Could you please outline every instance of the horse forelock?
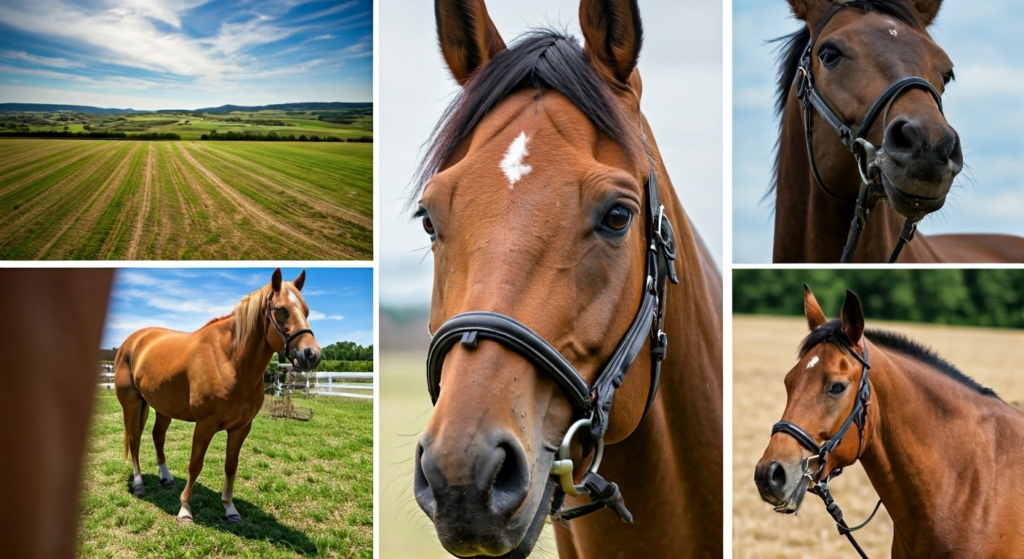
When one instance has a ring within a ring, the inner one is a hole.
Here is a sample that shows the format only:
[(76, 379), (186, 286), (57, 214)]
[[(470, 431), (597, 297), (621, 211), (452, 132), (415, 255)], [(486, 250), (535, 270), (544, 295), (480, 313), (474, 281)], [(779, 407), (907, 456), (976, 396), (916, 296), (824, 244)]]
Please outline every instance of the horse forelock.
[(262, 319), (265, 310), (267, 295), (270, 289), (268, 285), (244, 297), (236, 306), (232, 314), (234, 321), (232, 332), (232, 343), (235, 350), (245, 347), (253, 335), (261, 335)]

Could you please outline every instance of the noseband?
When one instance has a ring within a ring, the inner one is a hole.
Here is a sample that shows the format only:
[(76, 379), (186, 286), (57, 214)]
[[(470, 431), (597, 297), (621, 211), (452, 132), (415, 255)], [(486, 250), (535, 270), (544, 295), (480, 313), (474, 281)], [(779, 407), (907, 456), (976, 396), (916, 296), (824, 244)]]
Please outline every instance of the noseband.
[[(845, 263), (851, 262), (870, 213), (880, 200), (887, 200), (878, 163), (882, 153), (865, 138), (879, 115), (883, 115), (883, 129), (895, 100), (909, 89), (922, 89), (928, 92), (936, 102), (941, 114), (943, 110), (941, 95), (928, 81), (920, 77), (905, 77), (894, 82), (885, 88), (872, 104), (855, 132), (837, 115), (815, 86), (811, 60), (814, 46), (834, 16), (846, 8), (855, 5), (869, 9), (869, 5), (861, 0), (852, 0), (839, 6), (829, 14), (817, 35), (812, 35), (801, 59), (796, 78), (796, 96), (802, 102), (803, 118), (808, 156), (813, 176), (821, 190), (830, 197), (841, 202), (855, 203), (856, 207), (840, 262)], [(813, 113), (818, 114), (825, 123), (838, 135), (840, 140), (855, 156), (861, 180), (858, 196), (854, 197), (838, 194), (826, 186), (817, 168), (813, 145)], [(890, 256), (889, 263), (896, 262), (904, 246), (913, 239), (917, 223), (907, 219), (897, 244)]]
[(286, 355), (291, 354), (291, 344), (299, 337), (304, 334), (314, 335), (312, 330), (308, 328), (302, 328), (290, 333), (286, 333), (283, 329), (272, 316), (271, 310), (272, 304), (273, 292), (268, 294), (265, 307), (266, 309), (266, 317), (268, 321), (278, 332), (282, 337), (285, 343), (283, 349)]
[[(592, 384), (588, 383), (555, 347), (528, 327), (511, 317), (491, 311), (471, 311), (454, 316), (438, 328), (431, 340), (427, 362), (427, 385), (434, 404), (440, 395), (441, 372), (445, 358), (457, 343), (467, 350), (474, 350), (481, 339), (494, 341), (517, 353), (554, 381), (565, 395), (574, 409), (575, 422), (565, 434), (550, 473), (556, 484), (551, 513), (557, 520), (570, 520), (606, 507), (614, 509), (623, 521), (632, 523), (632, 515), (626, 508), (617, 484), (605, 481), (597, 472), (604, 450), (604, 441), (615, 390), (621, 386), (627, 373), (649, 338), (652, 365), (649, 390), (641, 423), (653, 405), (659, 382), (661, 365), (666, 353), (667, 337), (662, 328), (664, 320), (666, 279), (678, 285), (674, 264), (676, 249), (673, 229), (661, 203), (652, 160), (648, 156), (650, 168), (645, 184), (646, 204), (646, 271), (642, 298), (639, 309), (628, 330)], [(581, 435), (585, 457), (594, 451), (594, 457), (580, 485), (576, 485), (573, 478), (574, 464), (569, 450), (577, 432)], [(589, 494), (591, 503), (567, 510), (561, 510), (565, 495)]]
[[(804, 476), (812, 484), (808, 491), (820, 497), (824, 502), (826, 509), (833, 518), (841, 535), (845, 535), (863, 559), (868, 558), (851, 533), (864, 527), (872, 520), (881, 504), (881, 499), (867, 520), (855, 527), (849, 527), (843, 518), (842, 512), (830, 494), (829, 483), (843, 472), (843, 467), (838, 467), (824, 475), (828, 457), (842, 441), (853, 424), (857, 426), (859, 439), (856, 461), (863, 453), (864, 433), (869, 405), (871, 400), (869, 377), (870, 364), (867, 338), (862, 338), (863, 350), (863, 357), (857, 354), (853, 347), (837, 335), (833, 335), (829, 340), (847, 352), (862, 365), (862, 372), (855, 401), (849, 415), (840, 428), (831, 438), (819, 445), (814, 437), (798, 425), (782, 419), (772, 427), (772, 436), (780, 432), (791, 436), (802, 446), (816, 456), (802, 460)], [(818, 470), (813, 474), (809, 474), (809, 459), (817, 457)]]

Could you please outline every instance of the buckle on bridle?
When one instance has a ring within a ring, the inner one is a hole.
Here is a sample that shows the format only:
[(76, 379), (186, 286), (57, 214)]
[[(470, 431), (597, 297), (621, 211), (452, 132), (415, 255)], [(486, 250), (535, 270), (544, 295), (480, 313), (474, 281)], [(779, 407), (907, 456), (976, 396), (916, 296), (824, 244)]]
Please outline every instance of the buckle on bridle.
[[(567, 495), (573, 496), (589, 492), (584, 484), (576, 485), (573, 478), (574, 464), (571, 455), (571, 443), (579, 429), (585, 427), (589, 431), (593, 425), (591, 419), (585, 418), (577, 421), (568, 429), (556, 454), (556, 458), (552, 464), (550, 474), (557, 479), (560, 489)], [(588, 474), (596, 473), (602, 461), (604, 448), (604, 442), (603, 437), (597, 441), (594, 453), (594, 457), (584, 477)]]
[(877, 150), (870, 142), (863, 138), (858, 138), (854, 141), (852, 149), (857, 163), (857, 167), (864, 184), (874, 184), (879, 177), (878, 157)]

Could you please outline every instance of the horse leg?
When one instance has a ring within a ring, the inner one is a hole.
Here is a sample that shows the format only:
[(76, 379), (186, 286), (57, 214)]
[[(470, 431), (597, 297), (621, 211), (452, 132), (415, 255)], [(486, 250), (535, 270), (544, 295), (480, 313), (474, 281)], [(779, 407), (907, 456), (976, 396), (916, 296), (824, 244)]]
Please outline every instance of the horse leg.
[(117, 395), (123, 409), (123, 416), (125, 428), (125, 457), (131, 456), (133, 471), (132, 493), (140, 497), (145, 494), (146, 489), (143, 481), (139, 458), (141, 439), (144, 426), (148, 417), (148, 405), (134, 386), (126, 387), (117, 386)]
[(160, 480), (160, 485), (165, 488), (175, 487), (175, 482), (173, 477), (170, 473), (166, 463), (164, 448), (166, 433), (171, 422), (171, 418), (156, 411), (156, 418), (152, 434), (155, 446)]
[(193, 517), (189, 503), (194, 485), (202, 470), (204, 458), (209, 445), (217, 429), (215, 424), (197, 423), (194, 432), (188, 470), (189, 476), (184, 490), (180, 496), (182, 506), (177, 517), (180, 523), (193, 524)]
[(242, 518), (233, 504), (233, 485), (237, 468), (240, 450), (251, 428), (251, 422), (229, 431), (228, 432), (227, 448), (225, 466), (225, 475), (224, 488), (222, 494), (222, 500), (225, 510), (225, 523), (230, 524), (242, 523)]

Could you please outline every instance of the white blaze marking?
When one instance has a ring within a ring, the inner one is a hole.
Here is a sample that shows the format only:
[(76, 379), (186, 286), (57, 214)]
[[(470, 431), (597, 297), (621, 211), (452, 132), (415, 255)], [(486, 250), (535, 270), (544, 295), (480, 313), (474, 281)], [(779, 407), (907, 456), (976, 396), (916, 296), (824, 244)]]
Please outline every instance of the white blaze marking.
[(898, 33), (896, 29), (890, 29), (889, 32), (893, 37), (897, 37), (898, 35)]
[(807, 366), (806, 369), (810, 369), (811, 368), (818, 363), (819, 359), (819, 357), (818, 356), (814, 356)]
[(521, 132), (510, 145), (505, 155), (500, 164), (500, 167), (507, 178), (509, 182), (509, 188), (512, 189), (515, 183), (519, 181), (532, 171), (532, 167), (524, 162), (525, 157), (529, 155), (527, 148), (527, 143), (529, 139), (525, 134), (525, 132)]

